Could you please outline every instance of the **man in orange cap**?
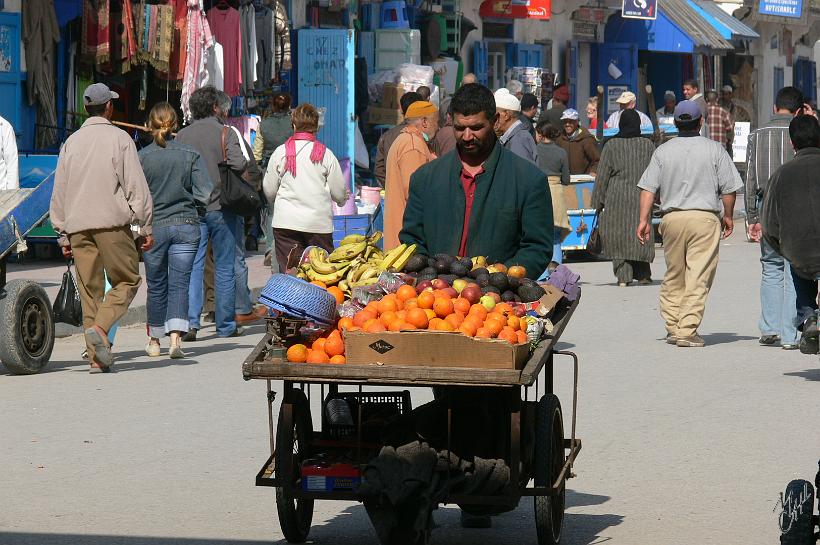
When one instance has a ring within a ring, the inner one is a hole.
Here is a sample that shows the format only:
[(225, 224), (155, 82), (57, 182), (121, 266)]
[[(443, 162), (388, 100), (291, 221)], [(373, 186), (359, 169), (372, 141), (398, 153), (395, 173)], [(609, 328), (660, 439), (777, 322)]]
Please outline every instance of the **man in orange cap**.
[(384, 250), (388, 250), (400, 245), (399, 236), (403, 223), (404, 212), (409, 192), (410, 177), (418, 168), (435, 159), (435, 155), (431, 152), (428, 144), (436, 135), (439, 125), (438, 109), (431, 103), (426, 101), (418, 101), (409, 106), (405, 115), (406, 126), (390, 147), (386, 161), (387, 165), (385, 186)]

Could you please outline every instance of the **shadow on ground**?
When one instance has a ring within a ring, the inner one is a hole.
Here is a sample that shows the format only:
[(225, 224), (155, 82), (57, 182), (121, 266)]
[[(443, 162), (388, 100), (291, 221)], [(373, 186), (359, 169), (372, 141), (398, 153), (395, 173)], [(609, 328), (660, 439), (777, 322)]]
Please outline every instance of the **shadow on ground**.
[(735, 333), (711, 333), (709, 334), (701, 334), (701, 336), (705, 341), (707, 346), (711, 346), (723, 344), (727, 344), (741, 341), (756, 340), (756, 336), (739, 335)]
[(7, 545), (256, 545), (271, 544), (270, 540), (203, 539), (193, 538), (163, 537), (134, 536), (96, 535), (66, 534), (48, 534), (26, 533), (0, 532), (0, 543)]
[(808, 369), (804, 371), (785, 373), (784, 372), (784, 376), (790, 376), (799, 377), (803, 378), (808, 381), (820, 381), (820, 368), (817, 369)]

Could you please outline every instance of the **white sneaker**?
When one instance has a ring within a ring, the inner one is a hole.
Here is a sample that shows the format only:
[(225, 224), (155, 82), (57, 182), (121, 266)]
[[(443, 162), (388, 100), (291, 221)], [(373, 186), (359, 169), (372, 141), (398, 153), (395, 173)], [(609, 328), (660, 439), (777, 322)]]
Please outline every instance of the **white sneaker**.
[(161, 348), (159, 344), (149, 343), (145, 348), (146, 354), (150, 357), (159, 357), (161, 354)]
[(169, 357), (172, 359), (182, 359), (188, 356), (183, 352), (183, 351), (180, 345), (175, 345), (177, 346), (172, 345), (169, 350)]

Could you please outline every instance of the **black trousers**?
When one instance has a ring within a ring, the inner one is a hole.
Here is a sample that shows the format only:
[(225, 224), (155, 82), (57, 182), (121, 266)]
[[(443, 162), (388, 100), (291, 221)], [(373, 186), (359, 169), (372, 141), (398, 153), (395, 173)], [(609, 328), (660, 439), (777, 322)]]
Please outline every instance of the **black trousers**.
[[(293, 267), (307, 246), (318, 246), (330, 252), (333, 250), (333, 237), (332, 233), (323, 234), (317, 233), (309, 233), (285, 229), (273, 228), (274, 233), (276, 256), (280, 272), (285, 273), (289, 268)], [(291, 267), (287, 267), (289, 259), (292, 259)]]

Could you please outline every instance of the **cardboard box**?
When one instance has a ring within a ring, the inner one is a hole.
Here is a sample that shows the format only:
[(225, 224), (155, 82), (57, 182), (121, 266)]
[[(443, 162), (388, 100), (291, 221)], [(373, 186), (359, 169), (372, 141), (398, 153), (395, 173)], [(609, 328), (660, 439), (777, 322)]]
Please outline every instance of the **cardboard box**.
[(540, 316), (547, 317), (552, 313), (559, 301), (563, 299), (565, 294), (561, 290), (550, 284), (545, 283), (539, 284), (547, 293), (539, 299), (537, 308), (534, 309)]
[(459, 333), (436, 331), (407, 331), (376, 333), (353, 332), (345, 335), (345, 351), (347, 364), (371, 364), (443, 367), (520, 370), (524, 367), (529, 355), (529, 343), (513, 345), (505, 341), (493, 339), (478, 339), (465, 336)]
[(379, 106), (386, 109), (399, 110), (400, 108), (400, 99), (405, 91), (403, 85), (388, 82), (384, 84), (381, 103)]
[(400, 109), (391, 109), (373, 106), (370, 106), (367, 111), (367, 122), (371, 124), (380, 125), (380, 124), (389, 125), (396, 125), (401, 124), (403, 117)]

